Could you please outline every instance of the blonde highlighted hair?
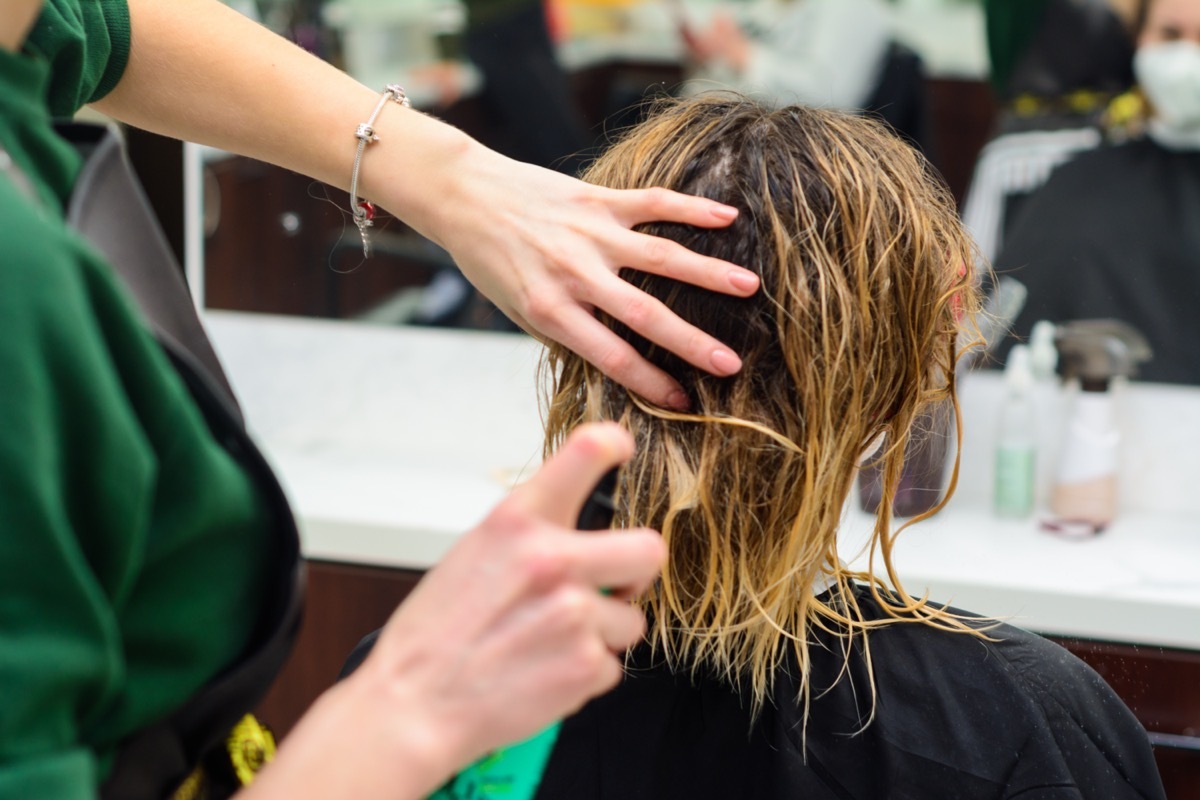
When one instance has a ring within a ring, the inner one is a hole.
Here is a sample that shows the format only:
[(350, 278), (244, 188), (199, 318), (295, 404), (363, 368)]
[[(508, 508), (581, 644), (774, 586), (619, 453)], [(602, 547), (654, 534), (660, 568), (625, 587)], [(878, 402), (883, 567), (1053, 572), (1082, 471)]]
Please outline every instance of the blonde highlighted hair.
[[(660, 580), (640, 599), (649, 620), (648, 641), (674, 669), (725, 679), (749, 696), (757, 713), (771, 692), (774, 674), (791, 648), (804, 677), (808, 674), (808, 639), (813, 627), (839, 633), (847, 650), (873, 626), (904, 620), (971, 632), (960, 620), (925, 601), (905, 596), (892, 567), (891, 503), (915, 420), (929, 407), (957, 408), (953, 376), (961, 325), (972, 321), (978, 304), (972, 243), (958, 220), (954, 202), (923, 158), (881, 125), (864, 117), (798, 106), (771, 110), (739, 96), (710, 95), (663, 104), (603, 155), (584, 178), (612, 188), (665, 187), (722, 201), (741, 210), (730, 228), (709, 230), (674, 224), (647, 224), (645, 231), (754, 270), (762, 279), (761, 291), (749, 299), (732, 298), (659, 276), (624, 270), (621, 276), (735, 349), (745, 366), (733, 377), (714, 377), (656, 346), (607, 316), (601, 319), (682, 385), (693, 403), (691, 413), (671, 413), (634, 395), (561, 346), (547, 348), (546, 450), (551, 453), (574, 427), (586, 421), (616, 420), (633, 433), (638, 449), (619, 477), (617, 523), (657, 527), (668, 545), (669, 559)], [(861, 454), (885, 431), (883, 495), (872, 538), (869, 571), (852, 573), (838, 559), (837, 532)], [(882, 622), (864, 621), (849, 586), (864, 581), (891, 618)], [(813, 588), (821, 584), (838, 586), (824, 601)], [(878, 555), (888, 580), (874, 574)]]

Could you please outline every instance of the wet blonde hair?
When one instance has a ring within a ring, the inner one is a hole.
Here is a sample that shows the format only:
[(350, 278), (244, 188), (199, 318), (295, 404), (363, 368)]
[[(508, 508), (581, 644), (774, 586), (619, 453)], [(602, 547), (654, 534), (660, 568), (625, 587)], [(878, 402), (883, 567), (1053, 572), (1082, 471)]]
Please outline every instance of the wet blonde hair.
[[(789, 646), (807, 677), (810, 627), (837, 632), (846, 647), (872, 627), (905, 619), (963, 631), (967, 626), (938, 608), (904, 595), (892, 566), (891, 505), (915, 419), (930, 407), (958, 408), (952, 376), (962, 318), (970, 321), (978, 305), (972, 244), (958, 219), (954, 202), (922, 157), (878, 123), (864, 117), (798, 106), (772, 110), (740, 97), (723, 95), (669, 102), (607, 151), (586, 173), (585, 180), (615, 188), (665, 187), (722, 201), (741, 210), (738, 219), (727, 229), (709, 230), (674, 224), (648, 224), (643, 230), (748, 268), (761, 275), (761, 291), (749, 299), (733, 298), (659, 276), (624, 270), (621, 276), (736, 350), (745, 364), (737, 375), (721, 379), (693, 367), (603, 314), (601, 319), (681, 384), (693, 402), (690, 414), (659, 409), (606, 378), (592, 366), (559, 345), (547, 348), (546, 451), (552, 452), (572, 429), (584, 421), (617, 420), (636, 437), (636, 455), (619, 473), (617, 524), (656, 527), (668, 544), (669, 558), (661, 578), (639, 601), (648, 615), (648, 641), (674, 669), (715, 675), (750, 695), (755, 713), (762, 707)], [(861, 454), (884, 431), (888, 442), (879, 456), (885, 489), (872, 536), (868, 573), (851, 572), (838, 560), (837, 530)], [(890, 619), (864, 620), (849, 584), (865, 582)], [(813, 586), (822, 579), (838, 586), (828, 603), (817, 597)], [(876, 554), (882, 559), (888, 582), (875, 576)]]

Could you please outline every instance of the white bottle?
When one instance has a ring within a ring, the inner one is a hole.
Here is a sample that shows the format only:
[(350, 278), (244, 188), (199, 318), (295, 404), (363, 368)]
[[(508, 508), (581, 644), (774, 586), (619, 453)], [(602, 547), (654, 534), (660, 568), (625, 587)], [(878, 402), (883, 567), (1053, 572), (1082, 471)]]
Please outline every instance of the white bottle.
[(1059, 458), (1058, 475), (1051, 499), (1051, 510), (1062, 523), (1075, 523), (1080, 529), (1079, 533), (1094, 533), (1103, 530), (1115, 517), (1117, 510), (1118, 451), (1120, 437), (1115, 413), (1113, 393), (1106, 384), (1095, 388), (1086, 386), (1076, 395)]
[(1022, 518), (1032, 514), (1035, 499), (1036, 437), (1033, 393), (1034, 379), (1028, 346), (1018, 344), (1013, 346), (1009, 353), (1005, 371), (1006, 396), (1001, 409), (995, 459), (994, 506), (996, 514), (1003, 517)]

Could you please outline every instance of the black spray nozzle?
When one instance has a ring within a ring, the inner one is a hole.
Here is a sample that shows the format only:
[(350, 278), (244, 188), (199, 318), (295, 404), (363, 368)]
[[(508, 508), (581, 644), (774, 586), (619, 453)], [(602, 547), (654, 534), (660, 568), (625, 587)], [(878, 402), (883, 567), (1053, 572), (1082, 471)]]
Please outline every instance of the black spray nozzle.
[(1076, 378), (1085, 391), (1105, 391), (1113, 377), (1135, 377), (1139, 365), (1152, 357), (1152, 351), (1144, 335), (1130, 324), (1116, 319), (1072, 320), (1056, 326), (1055, 344), (1059, 354), (1058, 371), (1065, 379)]
[(604, 475), (596, 485), (582, 508), (577, 521), (577, 530), (603, 530), (611, 527), (615, 509), (614, 500), (618, 472), (618, 468), (614, 467)]

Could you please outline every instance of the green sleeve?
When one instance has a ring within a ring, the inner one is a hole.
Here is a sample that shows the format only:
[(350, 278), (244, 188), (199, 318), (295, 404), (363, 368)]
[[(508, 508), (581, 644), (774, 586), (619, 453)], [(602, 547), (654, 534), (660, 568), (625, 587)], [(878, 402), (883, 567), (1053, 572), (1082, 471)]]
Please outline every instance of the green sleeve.
[(27, 40), (26, 47), (50, 61), (52, 75), (47, 98), (52, 113), (59, 117), (70, 117), (83, 106), (104, 97), (116, 86), (124, 72), (128, 60), (131, 34), (127, 0), (46, 0), (41, 16)]
[(263, 601), (261, 580), (267, 573), (270, 516), (252, 480), (213, 438), (196, 406), (102, 264), (49, 213), (32, 209), (10, 181), (0, 179), (0, 492), (0, 800), (94, 798), (121, 740), (171, 711), (238, 656), (247, 643)]

